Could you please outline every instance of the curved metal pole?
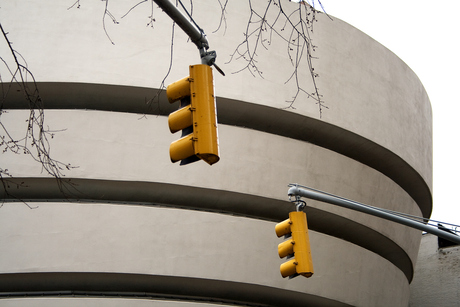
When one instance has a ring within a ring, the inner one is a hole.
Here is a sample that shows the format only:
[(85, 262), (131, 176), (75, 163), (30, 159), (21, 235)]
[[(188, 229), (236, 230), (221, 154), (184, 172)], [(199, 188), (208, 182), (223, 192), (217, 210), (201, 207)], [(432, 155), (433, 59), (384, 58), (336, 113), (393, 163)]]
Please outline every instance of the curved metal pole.
[(199, 50), (200, 55), (201, 59), (201, 63), (204, 64), (215, 67), (219, 73), (225, 76), (225, 73), (215, 64), (216, 58), (216, 51), (207, 51), (209, 48), (209, 44), (207, 40), (206, 36), (203, 30), (198, 27), (194, 22), (192, 23), (185, 15), (181, 13), (178, 9), (171, 1), (167, 0), (154, 0), (157, 5), (186, 33)]
[(345, 199), (340, 197), (311, 190), (303, 189), (297, 186), (292, 186), (288, 191), (288, 196), (299, 196), (332, 204), (369, 214), (417, 229), (430, 233), (460, 245), (460, 236), (453, 234), (425, 224), (423, 223), (385, 212), (373, 208), (364, 204), (350, 200)]
[(180, 28), (189, 36), (193, 43), (197, 46), (201, 53), (209, 48), (209, 44), (203, 31), (196, 26), (185, 16), (181, 13), (173, 3), (168, 0), (154, 0), (157, 5), (172, 19), (173, 19)]

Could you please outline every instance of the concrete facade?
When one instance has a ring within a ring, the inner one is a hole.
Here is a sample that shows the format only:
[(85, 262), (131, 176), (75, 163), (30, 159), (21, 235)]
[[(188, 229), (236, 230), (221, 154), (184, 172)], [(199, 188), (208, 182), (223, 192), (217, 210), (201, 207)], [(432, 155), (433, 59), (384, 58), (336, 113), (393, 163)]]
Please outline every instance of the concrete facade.
[(440, 248), (438, 245), (438, 238), (430, 234), (424, 234), (422, 238), (413, 281), (410, 287), (411, 293), (409, 306), (460, 306), (460, 245), (454, 245)]
[[(313, 99), (301, 97), (290, 110), (286, 108), (295, 88), (285, 83), (291, 72), (284, 44), (272, 44), (268, 52), (260, 51), (260, 61), (265, 78), (254, 78), (249, 72), (229, 73), (242, 67), (238, 61), (221, 66), (228, 74), (224, 77), (214, 73), (218, 113), (221, 160), (211, 167), (203, 162), (180, 166), (169, 161), (168, 145), (179, 137), (169, 133), (166, 115), (178, 106), (168, 104), (164, 96), (150, 108), (144, 103), (154, 96), (168, 70), (171, 39), (171, 20), (158, 9), (154, 30), (145, 27), (145, 10), (134, 10), (119, 26), (106, 25), (114, 45), (107, 38), (101, 24), (101, 3), (81, 3), (80, 9), (68, 9), (69, 3), (29, 0), (2, 4), (0, 18), (16, 48), (27, 59), (46, 104), (46, 124), (59, 131), (52, 141), (52, 153), (57, 159), (79, 167), (66, 172), (65, 180), (71, 180), (63, 195), (53, 179), (43, 174), (39, 165), (27, 157), (7, 152), (1, 156), (1, 166), (10, 170), (21, 185), (9, 188), (10, 196), (0, 210), (0, 306), (50, 306), (78, 304), (117, 306), (146, 306), (150, 303), (168, 306), (205, 306), (209, 304), (263, 306), (311, 305), (316, 306), (407, 306), (421, 236), (421, 232), (377, 218), (314, 201), (308, 201), (307, 212), (315, 273), (312, 278), (282, 279), (279, 273), (278, 240), (274, 232), (274, 224), (285, 219), (294, 208), (287, 198), (287, 183), (299, 183), (375, 206), (426, 217), (431, 214), (432, 148), (431, 107), (426, 93), (416, 75), (395, 55), (371, 38), (342, 21), (319, 14), (312, 38), (318, 47), (314, 67), (319, 74), (318, 87), (328, 107), (321, 116)], [(239, 43), (247, 19), (246, 2), (228, 6), (227, 33), (209, 34), (219, 23), (218, 4), (194, 0), (194, 19), (206, 30), (212, 49), (218, 51), (218, 64), (223, 63)], [(197, 48), (176, 28), (173, 67), (166, 84), (188, 75), (188, 65), (199, 62)], [(5, 101), (2, 121), (13, 135), (20, 135), (27, 114), (19, 94), (12, 92)], [(34, 209), (30, 209), (17, 199), (25, 200)], [(310, 72), (302, 72), (301, 77), (306, 78)]]

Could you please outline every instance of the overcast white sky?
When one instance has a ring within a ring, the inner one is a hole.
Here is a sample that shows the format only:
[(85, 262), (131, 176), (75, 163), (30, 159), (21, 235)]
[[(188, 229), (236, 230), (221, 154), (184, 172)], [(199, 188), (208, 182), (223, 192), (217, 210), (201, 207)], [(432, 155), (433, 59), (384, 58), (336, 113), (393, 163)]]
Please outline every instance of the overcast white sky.
[[(458, 92), (460, 88), (460, 43), (459, 39), (460, 23), (460, 0), (448, 0), (440, 2), (425, 0), (402, 0), (394, 2), (386, 1), (352, 0), (321, 0), (326, 12), (354, 26), (372, 37), (391, 50), (406, 63), (418, 75), (428, 94), (432, 105), (434, 134), (434, 210), (431, 218), (460, 225), (460, 200), (457, 194), (460, 190), (459, 182), (460, 164), (459, 160), (460, 138), (458, 134), (460, 130), (460, 100)], [(315, 7), (321, 9), (316, 0)]]

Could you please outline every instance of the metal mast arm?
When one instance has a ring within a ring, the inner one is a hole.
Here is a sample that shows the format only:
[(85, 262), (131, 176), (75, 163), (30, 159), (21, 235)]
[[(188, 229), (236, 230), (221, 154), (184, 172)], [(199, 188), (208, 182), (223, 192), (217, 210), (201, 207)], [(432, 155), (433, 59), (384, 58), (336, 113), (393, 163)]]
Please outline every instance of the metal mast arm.
[(168, 0), (154, 0), (157, 5), (177, 23), (182, 30), (189, 36), (192, 41), (200, 50), (209, 48), (209, 44), (203, 31), (196, 26), (196, 25), (189, 21), (187, 17), (182, 14), (173, 3)]
[(450, 233), (422, 223), (393, 214), (379, 210), (364, 204), (343, 198), (329, 194), (307, 189), (304, 189), (297, 186), (292, 186), (288, 191), (289, 197), (294, 196), (299, 196), (332, 204), (380, 217), (404, 225), (430, 233), (460, 245), (460, 236)]

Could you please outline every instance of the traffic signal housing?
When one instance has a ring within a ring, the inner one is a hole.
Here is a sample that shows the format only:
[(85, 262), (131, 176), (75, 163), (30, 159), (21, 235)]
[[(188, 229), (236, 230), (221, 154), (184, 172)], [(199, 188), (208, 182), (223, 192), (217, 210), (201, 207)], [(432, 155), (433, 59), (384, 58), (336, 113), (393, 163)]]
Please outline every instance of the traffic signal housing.
[(182, 130), (182, 134), (181, 138), (170, 145), (170, 157), (172, 162), (181, 161), (181, 165), (197, 161), (201, 159), (211, 165), (219, 161), (218, 133), (217, 128), (217, 119), (212, 70), (210, 66), (203, 64), (189, 66), (190, 75), (169, 85), (166, 90), (166, 94), (170, 103), (181, 100), (180, 109), (170, 114), (168, 118), (169, 129), (173, 133)]
[(290, 239), (279, 244), (278, 247), (278, 253), (281, 258), (287, 257), (288, 261), (284, 263), (280, 266), (280, 271), (283, 278), (288, 277), (293, 277), (300, 275), (307, 277), (311, 277), (314, 273), (309, 240), (307, 219), (305, 213), (300, 211), (301, 212), (289, 212), (289, 219), (279, 223), (275, 227), (275, 231), (278, 237), (284, 236)]

